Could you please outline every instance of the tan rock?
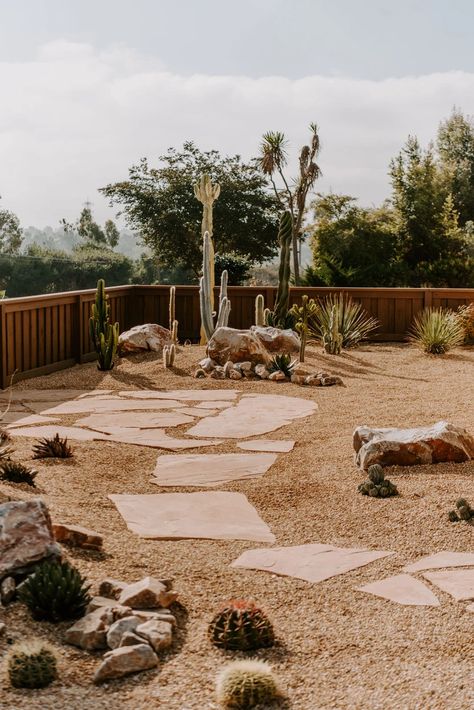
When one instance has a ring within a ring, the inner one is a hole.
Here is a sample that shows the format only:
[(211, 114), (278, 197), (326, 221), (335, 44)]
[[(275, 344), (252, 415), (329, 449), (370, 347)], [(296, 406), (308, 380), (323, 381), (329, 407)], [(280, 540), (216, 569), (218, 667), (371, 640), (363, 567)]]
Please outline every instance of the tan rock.
[(99, 595), (103, 597), (107, 597), (115, 599), (119, 599), (118, 598), (123, 590), (127, 585), (127, 583), (122, 581), (111, 578), (106, 578), (100, 582), (99, 589)]
[(135, 631), (137, 635), (142, 636), (151, 646), (157, 652), (167, 648), (172, 645), (172, 625), (168, 622), (160, 620), (150, 620), (136, 627)]
[(404, 466), (423, 464), (431, 464), (450, 461), (455, 462), (461, 462), (474, 458), (474, 437), (464, 429), (455, 426), (443, 420), (431, 426), (408, 429), (371, 428), (366, 426), (358, 427), (355, 431), (353, 437), (353, 445), (356, 452), (356, 463), (363, 469), (367, 469), (370, 465), (378, 463), (383, 466), (399, 465)]
[(30, 570), (32, 565), (44, 559), (60, 555), (61, 551), (54, 538), (49, 514), (46, 506), (39, 498), (28, 501), (11, 501), (0, 504), (0, 578)]
[(52, 527), (55, 537), (58, 542), (65, 543), (84, 549), (98, 550), (102, 549), (103, 541), (103, 537), (98, 533), (81, 526), (61, 523), (53, 523)]
[(262, 379), (268, 379), (268, 378), (270, 374), (268, 370), (265, 365), (261, 364), (259, 364), (255, 366), (255, 374)]
[(119, 351), (122, 353), (129, 353), (152, 350), (161, 354), (164, 346), (171, 342), (171, 335), (169, 330), (157, 324), (145, 324), (135, 326), (129, 330), (124, 332), (119, 335), (118, 344)]
[(123, 635), (127, 632), (131, 632), (135, 631), (136, 627), (140, 625), (141, 620), (134, 616), (126, 616), (114, 622), (110, 627), (107, 632), (106, 638), (109, 648), (114, 649), (120, 646), (120, 643)]
[(121, 638), (119, 646), (120, 648), (123, 647), (137, 645), (144, 643), (144, 639), (132, 632), (125, 632)]
[(158, 607), (169, 607), (177, 598), (178, 594), (168, 589), (163, 582), (155, 578), (148, 576), (139, 581), (124, 588), (119, 597), (119, 603), (128, 606), (139, 609), (148, 609)]
[(279, 382), (282, 381), (287, 381), (288, 378), (286, 376), (282, 371), (278, 370), (271, 373), (268, 378), (271, 381)]
[(291, 376), (291, 382), (294, 384), (301, 385), (305, 385), (306, 383), (306, 379), (305, 375), (300, 375), (293, 373)]
[(229, 360), (229, 361), (225, 363), (224, 368), (224, 373), (227, 378), (230, 378), (230, 374), (234, 368), (234, 366), (233, 362)]
[(156, 667), (158, 664), (158, 658), (152, 649), (148, 644), (141, 644), (121, 647), (107, 653), (95, 674), (94, 679), (94, 683), (99, 683)]
[[(118, 604), (114, 604), (114, 600), (108, 597), (96, 596), (91, 599), (88, 605), (86, 613), (89, 613), (97, 609), (107, 607), (112, 607), (116, 610), (120, 608)], [(122, 610), (130, 609), (130, 607), (122, 606)]]
[(221, 380), (226, 378), (226, 374), (223, 367), (218, 366), (213, 370), (211, 371), (210, 376), (212, 379), (216, 379)]
[(311, 386), (322, 386), (322, 380), (319, 376), (312, 374), (314, 375), (310, 375), (306, 376), (305, 380), (305, 384)]
[(229, 372), (229, 378), (232, 380), (238, 380), (242, 379), (242, 373), (238, 370), (234, 368)]
[(163, 608), (160, 608), (156, 610), (133, 610), (132, 615), (137, 617), (143, 623), (151, 620), (164, 621), (171, 624), (175, 628), (177, 625), (176, 617), (167, 609)]
[(324, 386), (342, 385), (343, 383), (342, 379), (340, 377), (336, 376), (329, 376), (321, 378), (321, 385)]
[(15, 581), (13, 577), (7, 577), (2, 580), (0, 587), (0, 595), (1, 603), (5, 605), (9, 604), (14, 599), (16, 592), (16, 585)]
[(265, 364), (269, 362), (270, 356), (262, 343), (255, 334), (248, 330), (239, 330), (227, 327), (221, 327), (216, 329), (208, 344), (208, 356), (222, 366), (229, 360), (235, 363), (241, 363), (244, 361), (249, 361), (253, 364), (261, 363)]
[(242, 373), (247, 372), (252, 370), (252, 362), (249, 361), (239, 362), (240, 369)]
[(268, 326), (252, 326), (250, 329), (252, 333), (256, 335), (268, 352), (275, 353), (283, 353), (287, 354), (294, 353), (299, 353), (300, 349), (300, 339), (297, 333), (290, 329), (285, 330)]
[(101, 607), (79, 619), (75, 624), (66, 631), (65, 636), (65, 641), (70, 644), (89, 651), (107, 648), (107, 642), (106, 638), (108, 629), (114, 621), (114, 616), (109, 607)]
[(211, 358), (207, 357), (203, 359), (202, 359), (199, 364), (201, 369), (206, 373), (210, 373), (215, 367), (217, 363), (214, 362)]

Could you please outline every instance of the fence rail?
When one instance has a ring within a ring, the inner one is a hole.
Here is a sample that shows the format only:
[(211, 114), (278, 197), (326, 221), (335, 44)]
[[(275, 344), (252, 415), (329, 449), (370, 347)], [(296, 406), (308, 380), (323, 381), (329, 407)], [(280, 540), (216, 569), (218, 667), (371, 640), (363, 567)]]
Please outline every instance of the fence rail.
[[(88, 327), (90, 308), (95, 296), (95, 289), (0, 300), (0, 389), (7, 387), (13, 374), (19, 379), (45, 374), (94, 358)], [(292, 288), (291, 303), (300, 303), (303, 293), (315, 298), (338, 292), (347, 293), (380, 321), (380, 326), (372, 340), (385, 341), (403, 341), (416, 313), (428, 306), (454, 308), (474, 301), (474, 289), (334, 288)], [(135, 325), (150, 322), (168, 325), (169, 286), (149, 286), (134, 285), (108, 288), (112, 319), (119, 321), (122, 331)], [(232, 307), (229, 325), (238, 328), (248, 328), (254, 321), (254, 307), (256, 294), (264, 294), (266, 307), (273, 308), (277, 289), (270, 287), (230, 287), (229, 291)], [(198, 286), (176, 286), (176, 317), (179, 322), (179, 336), (181, 341), (188, 340), (195, 342), (199, 339), (200, 325)]]

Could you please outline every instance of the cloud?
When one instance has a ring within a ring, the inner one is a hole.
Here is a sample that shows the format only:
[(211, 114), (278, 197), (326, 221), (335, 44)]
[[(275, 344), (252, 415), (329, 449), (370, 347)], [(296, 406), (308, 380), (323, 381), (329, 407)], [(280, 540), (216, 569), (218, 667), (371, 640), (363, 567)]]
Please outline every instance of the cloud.
[(227, 153), (238, 153), (247, 158), (256, 154), (261, 134), (270, 129), (285, 131), (295, 149), (307, 138), (306, 126), (312, 121), (319, 123), (322, 142), (320, 161), (324, 176), (317, 189), (344, 192), (358, 196), (363, 204), (377, 203), (390, 194), (386, 168), (410, 132), (426, 143), (434, 137), (439, 122), (455, 104), (467, 112), (474, 112), (474, 73), (454, 72), (372, 81), (339, 77), (310, 76), (296, 80), (280, 77), (251, 78), (243, 76), (178, 75), (168, 70), (159, 60), (120, 46), (101, 51), (85, 44), (57, 41), (41, 47), (34, 62), (0, 62), (1, 111), (0, 116), (0, 192), (3, 206), (15, 210), (24, 225), (56, 225), (61, 217), (74, 218), (85, 200), (91, 200), (100, 219), (111, 215), (97, 188), (126, 176), (128, 167), (145, 155), (153, 162), (170, 146), (179, 146), (186, 140), (193, 140), (203, 149), (215, 148)]

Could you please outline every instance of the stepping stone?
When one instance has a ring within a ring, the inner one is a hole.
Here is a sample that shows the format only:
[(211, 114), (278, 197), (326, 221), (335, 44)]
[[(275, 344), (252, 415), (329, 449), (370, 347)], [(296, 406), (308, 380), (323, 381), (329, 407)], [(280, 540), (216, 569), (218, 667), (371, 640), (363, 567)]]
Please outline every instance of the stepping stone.
[(66, 401), (87, 393), (83, 390), (66, 389), (54, 390), (38, 390), (32, 389), (28, 390), (16, 390), (12, 392), (6, 390), (0, 393), (0, 401), (10, 401), (10, 396), (12, 402), (61, 402)]
[(176, 400), (154, 400), (142, 401), (126, 400), (118, 398), (94, 398), (90, 397), (79, 400), (73, 400), (62, 403), (54, 407), (49, 408), (43, 404), (31, 407), (39, 411), (43, 414), (61, 415), (78, 414), (93, 412), (97, 413), (104, 412), (133, 411), (141, 411), (158, 410), (179, 407), (181, 403)]
[(470, 566), (474, 566), (474, 553), (452, 552), (444, 551), (428, 556), (424, 557), (414, 563), (407, 565), (402, 569), (406, 572), (415, 572), (432, 569), (461, 567)]
[(102, 439), (104, 440), (109, 437), (86, 429), (77, 428), (70, 426), (45, 425), (45, 426), (24, 427), (12, 429), (9, 429), (9, 433), (13, 436), (22, 436), (34, 438), (53, 438), (57, 433), (62, 438), (66, 438), (75, 440), (90, 441)]
[(430, 589), (422, 582), (407, 574), (399, 574), (357, 588), (358, 591), (366, 592), (374, 595), (403, 605), (424, 606), (439, 606), (440, 602)]
[(224, 409), (230, 407), (235, 403), (231, 402), (209, 401), (205, 401), (196, 405), (196, 409)]
[(436, 586), (453, 597), (456, 601), (469, 600), (474, 599), (474, 569), (465, 569), (461, 570), (453, 570), (426, 572), (422, 575)]
[(120, 396), (142, 399), (178, 399), (184, 401), (216, 401), (235, 400), (239, 392), (231, 389), (221, 390), (199, 390), (174, 390), (168, 391), (146, 390), (137, 390), (139, 391), (128, 390), (119, 392)]
[(149, 429), (171, 427), (194, 422), (194, 418), (185, 414), (180, 414), (172, 411), (155, 413), (149, 412), (144, 413), (136, 412), (131, 413), (125, 412), (97, 414), (90, 415), (75, 422), (75, 426), (84, 426), (101, 432), (108, 433), (111, 428), (114, 433), (117, 427), (140, 429)]
[(317, 405), (310, 400), (300, 398), (276, 395), (244, 395), (236, 406), (226, 409), (213, 418), (201, 420), (186, 432), (193, 436), (218, 436), (222, 438), (246, 438), (250, 435), (258, 435), (273, 431), (291, 423), (295, 419), (311, 415), (316, 411)]
[(83, 394), (82, 394), (77, 398), (81, 399), (89, 397), (103, 396), (112, 395), (114, 392), (114, 390), (108, 389), (99, 389), (95, 390), (92, 390)]
[(256, 477), (264, 474), (277, 459), (277, 454), (211, 454), (181, 455), (177, 456), (169, 455), (160, 456), (157, 462), (152, 482), (162, 486), (213, 486), (230, 481)]
[(260, 440), (256, 440), (241, 442), (237, 443), (237, 447), (244, 450), (268, 452), (276, 452), (278, 453), (291, 451), (294, 447), (295, 441), (275, 440), (266, 440), (262, 439)]
[(182, 407), (172, 410), (179, 413), (187, 414), (191, 416), (205, 417), (210, 416), (217, 414), (220, 411), (216, 409), (205, 409), (189, 406), (191, 407)]
[(213, 446), (221, 444), (221, 440), (209, 440), (179, 439), (171, 437), (162, 429), (141, 429), (114, 427), (107, 428), (107, 433), (95, 433), (94, 439), (105, 440), (113, 442), (157, 448), (175, 451), (176, 450)]
[(253, 549), (245, 552), (230, 565), (234, 567), (266, 571), (277, 575), (294, 577), (313, 583), (322, 581), (366, 565), (377, 560), (396, 553), (384, 551), (371, 551), (361, 548), (338, 548), (334, 546), (321, 544), (308, 544), (299, 546)]
[(216, 491), (218, 492), (172, 493), (149, 495), (109, 495), (127, 524), (128, 529), (143, 538), (158, 539), (202, 539), (247, 540), (274, 543), (274, 536), (244, 495), (240, 493)]
[(41, 424), (46, 424), (59, 421), (56, 417), (47, 417), (39, 415), (33, 415), (25, 414), (25, 412), (11, 412), (11, 411), (1, 416), (1, 423), (8, 423), (7, 429), (14, 427), (38, 425)]

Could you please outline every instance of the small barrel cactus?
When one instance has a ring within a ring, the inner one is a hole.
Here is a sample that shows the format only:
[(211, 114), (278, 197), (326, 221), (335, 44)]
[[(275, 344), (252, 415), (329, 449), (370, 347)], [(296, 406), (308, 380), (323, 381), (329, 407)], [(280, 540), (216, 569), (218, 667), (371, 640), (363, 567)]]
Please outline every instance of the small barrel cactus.
[(456, 510), (453, 510), (448, 513), (448, 517), (451, 522), (457, 522), (461, 520), (470, 521), (474, 518), (474, 511), (469, 504), (466, 499), (461, 498), (456, 501)]
[(53, 649), (47, 644), (40, 641), (32, 641), (21, 643), (15, 645), (9, 655), (7, 665), (9, 678), (12, 686), (16, 688), (21, 688), (36, 689), (43, 688), (51, 684), (57, 678), (57, 660)]
[(388, 497), (398, 495), (398, 491), (397, 487), (384, 477), (384, 473), (382, 468), (378, 463), (368, 467), (368, 480), (358, 486), (358, 491), (364, 495), (367, 495), (373, 497)]
[(243, 600), (232, 600), (214, 616), (208, 628), (209, 639), (215, 646), (228, 650), (236, 650), (245, 651), (272, 646), (275, 639), (272, 625), (266, 614), (251, 601)]
[(243, 710), (248, 710), (257, 706), (271, 703), (281, 695), (277, 682), (269, 665), (260, 661), (245, 660), (231, 663), (220, 674), (217, 679), (217, 700), (225, 708)]

